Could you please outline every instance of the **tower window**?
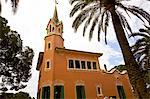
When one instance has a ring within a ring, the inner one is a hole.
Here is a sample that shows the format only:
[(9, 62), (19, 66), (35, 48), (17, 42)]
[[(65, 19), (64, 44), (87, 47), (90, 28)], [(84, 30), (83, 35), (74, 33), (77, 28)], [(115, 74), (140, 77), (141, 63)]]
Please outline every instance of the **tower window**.
[(48, 60), (47, 64), (47, 68), (51, 67), (49, 66), (50, 64)]
[(77, 69), (80, 69), (80, 64), (79, 60), (75, 60), (75, 65)]
[(51, 31), (51, 24), (50, 26), (50, 33)]
[(51, 64), (50, 60), (47, 60), (45, 64), (45, 68), (50, 69), (51, 65)]
[(48, 49), (50, 49), (51, 45), (52, 44), (48, 43)]
[(54, 27), (52, 27), (52, 33), (54, 31)]
[(60, 34), (60, 27), (58, 31), (59, 31)]

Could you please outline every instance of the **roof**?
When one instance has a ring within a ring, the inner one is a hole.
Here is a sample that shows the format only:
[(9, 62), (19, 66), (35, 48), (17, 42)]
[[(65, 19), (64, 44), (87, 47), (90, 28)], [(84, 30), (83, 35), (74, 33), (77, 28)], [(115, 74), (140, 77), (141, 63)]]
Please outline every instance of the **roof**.
[(58, 18), (57, 9), (55, 5), (54, 15), (53, 13), (53, 19), (57, 22), (59, 22)]
[(41, 63), (42, 63), (44, 52), (40, 52), (39, 55), (37, 65), (36, 70), (39, 70), (40, 68)]
[(105, 73), (110, 74), (114, 74), (116, 72), (121, 75), (127, 74), (127, 72), (128, 71), (124, 70), (121, 72), (115, 68), (110, 69), (112, 70), (106, 71), (102, 71)]
[(72, 52), (79, 53), (88, 54), (100, 57), (100, 56), (104, 55), (101, 53), (97, 53), (84, 51), (75, 50), (62, 48), (56, 47), (56, 49), (54, 50), (59, 51)]

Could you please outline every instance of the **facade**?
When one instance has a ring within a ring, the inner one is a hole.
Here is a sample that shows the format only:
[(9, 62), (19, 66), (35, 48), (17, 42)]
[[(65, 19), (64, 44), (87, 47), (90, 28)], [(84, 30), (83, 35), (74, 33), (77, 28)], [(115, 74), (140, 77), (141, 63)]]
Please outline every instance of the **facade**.
[(44, 52), (40, 52), (39, 55), (38, 59), (37, 68), (35, 68), (39, 71), (38, 92), (38, 99), (103, 99), (107, 97), (111, 99), (121, 99), (132, 98), (134, 97), (132, 93), (131, 86), (128, 79), (128, 75), (125, 73), (121, 73), (115, 70), (108, 72), (105, 71), (100, 69), (100, 65), (98, 59), (98, 58), (102, 56), (102, 53), (97, 53), (80, 51), (76, 50), (66, 49), (64, 46), (64, 40), (62, 36), (63, 30), (63, 25), (61, 21), (59, 21), (56, 6), (55, 9), (53, 17), (49, 22), (47, 26), (47, 35), (45, 38), (45, 47)]

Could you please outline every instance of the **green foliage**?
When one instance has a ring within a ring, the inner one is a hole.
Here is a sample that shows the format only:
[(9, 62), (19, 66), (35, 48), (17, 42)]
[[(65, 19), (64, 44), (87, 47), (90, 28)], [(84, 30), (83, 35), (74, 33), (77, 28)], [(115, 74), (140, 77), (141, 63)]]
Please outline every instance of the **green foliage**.
[(113, 67), (115, 68), (121, 72), (125, 70), (127, 70), (125, 65), (120, 65)]
[(150, 69), (150, 27), (146, 26), (145, 25), (146, 29), (140, 29), (139, 32), (131, 34), (130, 38), (131, 37), (141, 37), (139, 38), (138, 39), (132, 47), (132, 51), (134, 54), (134, 56), (137, 61), (139, 65), (140, 66), (145, 70), (146, 70)]
[(31, 98), (31, 97), (28, 93), (24, 92), (20, 92), (15, 94), (13, 93), (1, 93), (0, 95), (0, 99), (34, 99), (36, 98)]
[(1, 78), (0, 85), (0, 90), (5, 91), (7, 91), (9, 86), (10, 91), (11, 90), (16, 90), (22, 89), (26, 87), (26, 83), (27, 83), (31, 76), (31, 70), (32, 60), (34, 55), (33, 51), (30, 47), (26, 46), (27, 47), (22, 47), (22, 41), (19, 34), (15, 31), (11, 30), (9, 26), (7, 26), (8, 21), (4, 18), (0, 17), (0, 80)]
[(77, 15), (74, 20), (72, 26), (75, 30), (76, 31), (83, 22), (84, 26), (83, 31), (83, 36), (84, 36), (88, 27), (90, 28), (89, 35), (89, 40), (91, 40), (93, 36), (93, 33), (96, 27), (98, 31), (97, 30), (98, 37), (98, 41), (100, 41), (100, 39), (101, 29), (105, 34), (105, 41), (107, 45), (107, 39), (106, 41), (108, 27), (112, 18), (112, 14), (113, 12), (114, 14), (113, 9), (119, 18), (122, 26), (122, 27), (126, 33), (130, 34), (131, 32), (132, 34), (132, 30), (126, 18), (119, 9), (123, 9), (126, 14), (126, 15), (130, 17), (129, 14), (130, 13), (134, 15), (140, 19), (140, 20), (144, 22), (145, 20), (149, 22), (150, 20), (150, 14), (148, 13), (144, 10), (135, 6), (129, 5), (123, 5), (122, 1), (128, 1), (126, 0), (70, 0), (70, 4), (73, 5), (73, 8), (70, 13), (70, 17), (76, 16), (74, 15), (77, 14)]
[[(12, 5), (12, 9), (15, 14), (18, 6), (19, 0), (10, 0)], [(2, 10), (2, 7), (1, 0), (0, 1), (0, 14)], [(4, 0), (7, 2), (9, 0)]]
[(146, 84), (144, 80), (143, 74), (143, 70), (140, 68), (139, 67), (133, 55), (127, 39), (125, 33), (132, 34), (132, 30), (130, 26), (126, 17), (127, 16), (129, 16), (131, 19), (130, 14), (131, 14), (135, 16), (140, 20), (144, 22), (150, 22), (150, 14), (144, 10), (136, 6), (127, 4), (125, 3), (131, 1), (129, 0), (70, 0), (70, 4), (73, 5), (73, 9), (71, 10), (70, 17), (76, 16), (73, 22), (72, 26), (76, 32), (80, 25), (83, 24), (84, 24), (83, 33), (83, 37), (85, 34), (88, 27), (89, 29), (88, 33), (89, 37), (89, 40), (91, 40), (93, 36), (95, 28), (97, 27), (98, 42), (99, 40), (100, 42), (100, 35), (102, 30), (105, 35), (105, 42), (107, 45), (107, 38), (106, 40), (107, 35), (107, 31), (110, 23), (111, 21), (113, 24), (116, 36), (117, 39), (121, 49), (129, 77), (130, 81), (137, 96), (137, 98), (143, 99), (148, 98), (150, 98), (150, 94), (148, 92), (146, 88)]

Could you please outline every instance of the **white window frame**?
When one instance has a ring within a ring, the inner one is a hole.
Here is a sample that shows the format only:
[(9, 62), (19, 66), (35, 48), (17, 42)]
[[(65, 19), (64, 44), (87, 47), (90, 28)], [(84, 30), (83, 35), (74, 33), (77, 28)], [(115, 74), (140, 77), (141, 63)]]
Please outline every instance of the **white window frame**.
[[(67, 69), (70, 70), (74, 70), (75, 68), (75, 64), (74, 60), (76, 59), (68, 58), (67, 61)], [(69, 60), (73, 60), (73, 64), (74, 68), (69, 68)]]
[[(50, 58), (49, 60), (48, 58), (45, 62), (45, 70), (50, 70), (52, 65)], [(49, 62), (49, 68), (47, 68), (47, 62)]]
[[(98, 70), (98, 66), (97, 68), (98, 65), (97, 62), (96, 61), (92, 61), (92, 70), (97, 71)], [(93, 62), (95, 62), (96, 64), (96, 69), (93, 68)]]
[[(90, 60), (89, 58), (89, 60), (77, 58), (68, 58), (67, 61), (67, 70), (75, 70), (88, 71), (98, 71), (99, 70), (98, 67), (98, 62), (95, 60)], [(74, 68), (69, 68), (69, 60), (73, 60), (73, 62)], [(75, 60), (79, 61), (80, 67), (81, 68), (76, 68)], [(85, 69), (82, 69), (82, 66), (81, 61), (84, 61), (85, 63)], [(88, 69), (87, 62), (91, 62), (91, 69)], [(93, 62), (97, 63), (96, 64), (96, 69), (93, 69)]]
[[(46, 46), (46, 50), (51, 50), (52, 48), (52, 44), (50, 40), (49, 42), (47, 42)], [(48, 47), (49, 45), (50, 43), (50, 48)]]
[[(96, 88), (96, 93), (98, 97), (103, 96), (102, 87), (103, 86), (97, 85)], [(98, 88), (100, 88), (100, 93), (98, 92)]]

